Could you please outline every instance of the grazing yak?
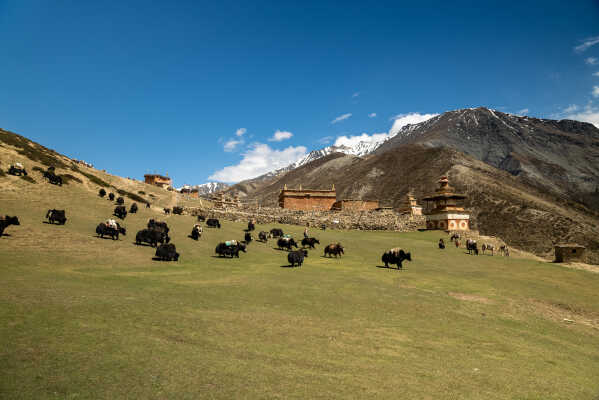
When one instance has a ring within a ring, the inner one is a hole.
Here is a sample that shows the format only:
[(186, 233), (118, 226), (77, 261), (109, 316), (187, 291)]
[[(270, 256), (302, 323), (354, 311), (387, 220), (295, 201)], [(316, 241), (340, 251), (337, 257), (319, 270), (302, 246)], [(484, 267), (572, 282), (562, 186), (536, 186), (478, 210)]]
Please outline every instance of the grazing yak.
[(114, 193), (109, 193), (108, 199), (111, 201), (114, 201), (115, 197)]
[(163, 208), (164, 213), (167, 215), (171, 213), (171, 209), (169, 208)]
[(119, 205), (115, 207), (114, 211), (114, 215), (121, 219), (125, 219), (127, 215), (127, 211), (124, 205)]
[(218, 219), (210, 218), (206, 220), (206, 226), (211, 227), (215, 227), (220, 229), (221, 227), (221, 225)]
[(168, 226), (166, 222), (159, 221), (153, 220), (155, 219), (150, 219), (147, 224), (147, 228), (157, 230), (168, 234), (169, 230)]
[(52, 209), (47, 211), (46, 217), (49, 221), (49, 223), (53, 224), (56, 222), (61, 225), (63, 225), (66, 223), (67, 219), (65, 215), (65, 210), (60, 210)]
[(278, 248), (280, 249), (284, 248), (288, 250), (289, 251), (291, 251), (292, 246), (296, 248), (298, 248), (297, 244), (293, 238), (287, 238), (283, 237), (278, 239), (277, 244)]
[(404, 260), (411, 261), (411, 254), (405, 252), (401, 249), (397, 248), (394, 248), (382, 254), (382, 260), (385, 264), (385, 267), (389, 268), (389, 264), (396, 264), (397, 269), (402, 269), (402, 263)]
[(138, 209), (138, 207), (136, 203), (133, 203), (130, 208), (129, 212), (132, 213), (137, 213)]
[(255, 230), (255, 222), (254, 220), (250, 220), (248, 223), (247, 231), (249, 232)]
[(16, 176), (22, 176), (20, 175), (26, 176), (28, 175), (26, 170), (23, 166), (22, 164), (18, 163), (15, 164), (10, 166), (8, 170), (8, 174)]
[(473, 255), (471, 254), (478, 255), (479, 253), (477, 246), (477, 242), (476, 241), (471, 239), (467, 239), (466, 244), (466, 248), (468, 252), (468, 254)]
[(105, 235), (110, 236), (114, 240), (119, 240), (119, 234), (126, 235), (126, 228), (121, 226), (117, 222), (117, 229), (112, 228), (106, 222), (101, 222), (96, 229), (96, 233), (101, 239)]
[(459, 240), (461, 238), (459, 233), (455, 233), (451, 235), (450, 240), (453, 241)]
[(176, 252), (176, 247), (172, 242), (167, 244), (162, 244), (156, 248), (155, 257), (163, 261), (178, 261), (179, 257), (179, 253)]
[(310, 238), (303, 238), (301, 242), (303, 248), (307, 246), (314, 249), (315, 248), (315, 244), (320, 244), (319, 240), (313, 237), (308, 237)]
[(20, 223), (17, 216), (10, 216), (6, 215), (5, 217), (0, 216), (0, 236), (1, 238), (5, 229), (5, 228), (11, 225), (20, 225)]
[(501, 245), (499, 251), (502, 254), (509, 257), (509, 250), (507, 246), (505, 245)]
[(482, 253), (485, 254), (485, 251), (490, 251), (492, 256), (494, 255), (494, 253), (495, 247), (493, 245), (489, 244), (483, 244), (482, 247)]
[(150, 208), (150, 206), (151, 208), (150, 203), (146, 202), (146, 208)]
[(439, 250), (440, 249), (445, 249), (445, 243), (443, 239), (441, 238), (438, 243)]
[(197, 217), (197, 221), (200, 222), (205, 222), (206, 218), (206, 216), (202, 215), (198, 215)]
[(102, 187), (99, 191), (99, 193), (98, 193), (100, 197), (104, 197), (106, 194), (105, 188), (104, 190)]
[(175, 206), (174, 208), (173, 206), (172, 212), (173, 214), (182, 215), (183, 213), (183, 207)]
[(202, 227), (198, 225), (195, 225), (192, 230), (191, 235), (190, 235), (192, 239), (197, 240), (200, 238), (203, 231)]
[(54, 173), (52, 169), (52, 171), (48, 170), (43, 172), (43, 177), (47, 179), (49, 183), (54, 184), (60, 186), (62, 186), (63, 181), (61, 177), (55, 174)]
[(123, 205), (124, 203), (124, 198), (121, 196), (120, 196), (116, 199), (116, 203), (120, 205)]
[(344, 254), (344, 250), (343, 246), (339, 243), (334, 243), (327, 245), (324, 250), (324, 256), (328, 256), (330, 257), (334, 254), (336, 258), (341, 255)]
[(268, 240), (268, 238), (272, 237), (270, 233), (269, 232), (261, 231), (258, 236), (259, 237), (259, 241), (266, 243)]
[(291, 267), (294, 267), (296, 263), (299, 267), (301, 267), (305, 257), (308, 257), (308, 251), (304, 249), (299, 249), (301, 250), (292, 251), (288, 253), (288, 257), (287, 257), (289, 264), (290, 262)]
[(245, 243), (232, 240), (233, 241), (222, 242), (217, 245), (215, 249), (215, 253), (219, 255), (219, 257), (231, 257), (231, 258), (235, 257), (239, 258), (239, 251), (246, 252), (246, 245)]
[(283, 230), (278, 228), (275, 228), (271, 229), (270, 233), (272, 238), (283, 237), (284, 235)]
[(244, 237), (244, 241), (249, 245), (249, 243), (253, 240), (252, 235), (248, 232), (246, 232)]
[(153, 229), (144, 229), (137, 232), (136, 237), (136, 245), (139, 245), (143, 243), (149, 243), (152, 247), (156, 247), (158, 243), (164, 244), (165, 243), (169, 243), (170, 239), (165, 232)]

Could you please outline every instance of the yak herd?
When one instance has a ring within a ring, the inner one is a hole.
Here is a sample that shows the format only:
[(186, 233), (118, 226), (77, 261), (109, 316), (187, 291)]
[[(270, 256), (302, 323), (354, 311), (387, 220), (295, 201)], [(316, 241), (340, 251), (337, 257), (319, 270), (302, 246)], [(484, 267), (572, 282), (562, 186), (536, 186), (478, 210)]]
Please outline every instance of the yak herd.
[[(154, 259), (168, 261), (178, 261), (180, 256), (174, 244), (170, 243), (169, 228), (166, 222), (149, 219), (147, 227), (137, 232), (135, 239), (135, 245), (148, 245), (156, 249)], [(305, 230), (300, 249), (297, 241), (290, 235), (286, 235), (281, 228), (274, 228), (269, 231), (259, 231), (258, 236), (258, 241), (266, 244), (270, 238), (276, 239), (277, 249), (288, 251), (287, 259), (291, 267), (301, 266), (308, 255), (308, 249), (315, 249), (320, 242), (316, 237), (308, 237)], [(219, 243), (214, 250), (218, 257), (239, 258), (240, 252), (246, 253), (249, 245), (253, 240), (251, 232), (256, 229), (256, 223), (253, 219), (248, 222), (243, 241), (231, 240)], [(126, 235), (126, 228), (112, 218), (98, 224), (95, 230), (97, 237), (102, 238), (106, 236), (118, 241), (120, 235)], [(390, 265), (395, 265), (397, 269), (402, 269), (403, 261), (412, 261), (411, 254), (399, 248), (393, 248), (383, 253), (381, 260), (388, 269)], [(45, 215), (49, 224), (55, 224), (64, 225), (67, 220), (65, 210), (49, 209)], [(339, 243), (331, 243), (324, 247), (323, 257), (333, 257), (338, 258), (344, 255), (344, 247)], [(117, 197), (113, 215), (123, 220), (128, 216), (123, 197)], [(9, 225), (21, 225), (17, 216), (0, 216), (0, 237)], [(210, 218), (200, 215), (197, 222), (205, 222), (206, 227), (221, 228), (221, 224), (218, 219)], [(466, 249), (469, 254), (479, 255), (476, 240), (466, 239)], [(196, 223), (188, 237), (197, 241), (202, 235), (203, 230), (200, 224)], [(496, 247), (490, 244), (482, 244), (482, 250), (483, 254), (488, 251), (493, 255)], [(460, 235), (456, 233), (451, 236), (450, 240), (458, 247), (460, 246)], [(497, 250), (505, 256), (509, 256), (509, 249), (504, 245)], [(133, 203), (128, 212), (134, 214), (139, 210), (137, 204)], [(173, 207), (173, 214), (182, 214), (182, 207)], [(440, 249), (446, 249), (444, 240), (440, 239), (438, 245)], [(104, 189), (100, 189), (98, 196), (103, 197), (107, 194)], [(114, 201), (115, 197), (114, 193), (108, 193), (109, 200)], [(171, 209), (164, 209), (165, 213), (170, 213)], [(150, 207), (148, 202), (145, 207)], [(54, 171), (46, 171), (50, 174)]]

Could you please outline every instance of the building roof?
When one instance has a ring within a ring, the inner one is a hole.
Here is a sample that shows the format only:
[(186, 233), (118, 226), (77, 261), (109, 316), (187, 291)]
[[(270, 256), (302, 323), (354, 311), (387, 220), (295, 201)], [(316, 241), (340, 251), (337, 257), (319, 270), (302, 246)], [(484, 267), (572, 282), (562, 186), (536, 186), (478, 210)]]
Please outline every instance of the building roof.
[(171, 178), (167, 176), (163, 176), (159, 174), (146, 174), (145, 173), (144, 178), (149, 177), (155, 177), (160, 178), (166, 180), (171, 180)]

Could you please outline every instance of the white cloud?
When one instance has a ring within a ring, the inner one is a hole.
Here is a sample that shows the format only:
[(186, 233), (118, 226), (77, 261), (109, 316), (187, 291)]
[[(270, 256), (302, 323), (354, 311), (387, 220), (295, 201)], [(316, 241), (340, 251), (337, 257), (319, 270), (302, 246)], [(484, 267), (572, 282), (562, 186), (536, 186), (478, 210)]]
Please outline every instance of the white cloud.
[(240, 137), (244, 135), (247, 131), (247, 129), (245, 128), (238, 128), (236, 132), (236, 136)]
[(585, 51), (589, 48), (597, 44), (599, 44), (599, 36), (595, 37), (591, 37), (584, 40), (583, 43), (575, 47), (575, 51), (580, 53)]
[(591, 75), (598, 77), (599, 77), (599, 71), (594, 73)]
[(270, 141), (274, 141), (279, 142), (288, 139), (290, 139), (293, 135), (292, 133), (287, 131), (282, 131), (278, 130), (274, 133), (273, 137), (268, 139)]
[(589, 65), (595, 65), (599, 64), (599, 59), (598, 59), (595, 57), (589, 57), (585, 59), (585, 63)]
[(231, 139), (225, 143), (224, 146), (224, 151), (229, 152), (231, 152), (235, 150), (237, 146), (245, 142), (243, 140), (239, 140)]
[(361, 135), (349, 136), (341, 136), (337, 138), (334, 144), (336, 146), (348, 146), (350, 147), (356, 145), (361, 142), (372, 143), (384, 140), (391, 136), (389, 133), (376, 133), (369, 135), (366, 133), (362, 133)]
[(518, 115), (525, 115), (531, 111), (527, 108), (525, 108), (520, 110), (515, 114)]
[(352, 115), (352, 113), (346, 113), (338, 117), (331, 121), (331, 124), (335, 124), (342, 121), (347, 119), (351, 117)]
[(208, 179), (225, 182), (237, 182), (256, 177), (263, 174), (286, 166), (298, 160), (306, 155), (306, 147), (302, 146), (294, 147), (290, 146), (282, 150), (273, 149), (266, 144), (260, 143), (255, 143), (247, 152), (243, 153), (243, 158), (237, 165), (227, 166), (211, 175)]
[(566, 113), (568, 114), (578, 110), (580, 108), (575, 104), (570, 104), (565, 110), (564, 108), (564, 113)]
[(332, 136), (327, 136), (318, 140), (317, 143), (325, 145), (331, 142), (334, 137)]
[(367, 116), (370, 118), (374, 118), (378, 115), (375, 113), (371, 113)]
[(593, 89), (592, 93), (593, 97), (599, 97), (599, 86), (594, 86)]
[(429, 114), (411, 113), (406, 114), (400, 114), (392, 118), (394, 121), (393, 125), (390, 130), (389, 133), (393, 135), (397, 133), (403, 127), (409, 124), (416, 124), (425, 121), (440, 114), (435, 113)]
[(352, 94), (352, 98), (357, 98), (360, 94), (360, 92), (356, 92)]
[[(599, 107), (594, 107), (592, 103), (588, 103), (584, 108), (584, 109), (578, 112), (571, 113), (564, 115), (564, 119), (570, 119), (575, 120), (592, 123), (599, 128)], [(579, 110), (577, 106), (575, 110)], [(567, 110), (571, 107), (569, 107), (565, 110)]]

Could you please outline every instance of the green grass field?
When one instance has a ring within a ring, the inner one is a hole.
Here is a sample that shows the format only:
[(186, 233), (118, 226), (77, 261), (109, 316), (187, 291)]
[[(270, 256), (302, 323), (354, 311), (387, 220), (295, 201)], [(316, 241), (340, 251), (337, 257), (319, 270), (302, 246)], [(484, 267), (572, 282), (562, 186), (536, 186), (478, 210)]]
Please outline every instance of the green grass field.
[[(194, 221), (190, 216), (159, 217), (167, 220), (181, 259), (177, 262), (152, 262), (153, 248), (133, 245), (135, 232), (159, 214), (141, 207), (139, 214), (125, 218), (128, 235), (117, 241), (95, 238), (95, 225), (109, 216), (115, 204), (91, 195), (74, 183), (61, 189), (41, 182), (30, 186), (25, 182), (18, 184), (32, 191), (24, 202), (22, 190), (1, 193), (0, 213), (20, 216), (21, 227), (8, 227), (0, 244), (0, 399), (138, 399), (254, 398), (531, 399), (599, 399), (599, 274), (526, 259), (466, 255), (463, 249), (437, 250), (438, 232), (400, 234), (388, 232), (311, 231), (322, 242), (300, 268), (287, 268), (286, 252), (274, 249), (275, 243), (252, 243), (240, 259), (218, 259), (212, 255), (218, 241), (243, 238), (244, 224), (224, 221), (222, 229), (206, 229), (199, 243), (187, 238)], [(413, 262), (405, 262), (403, 271), (379, 268), (381, 252), (397, 245), (412, 252)], [(47, 208), (66, 208), (69, 221), (63, 227), (43, 223)], [(321, 258), (323, 245), (338, 240), (347, 248), (342, 259)], [(281, 225), (284, 230), (301, 238), (302, 227)], [(272, 226), (258, 225), (257, 230), (269, 230)]]

